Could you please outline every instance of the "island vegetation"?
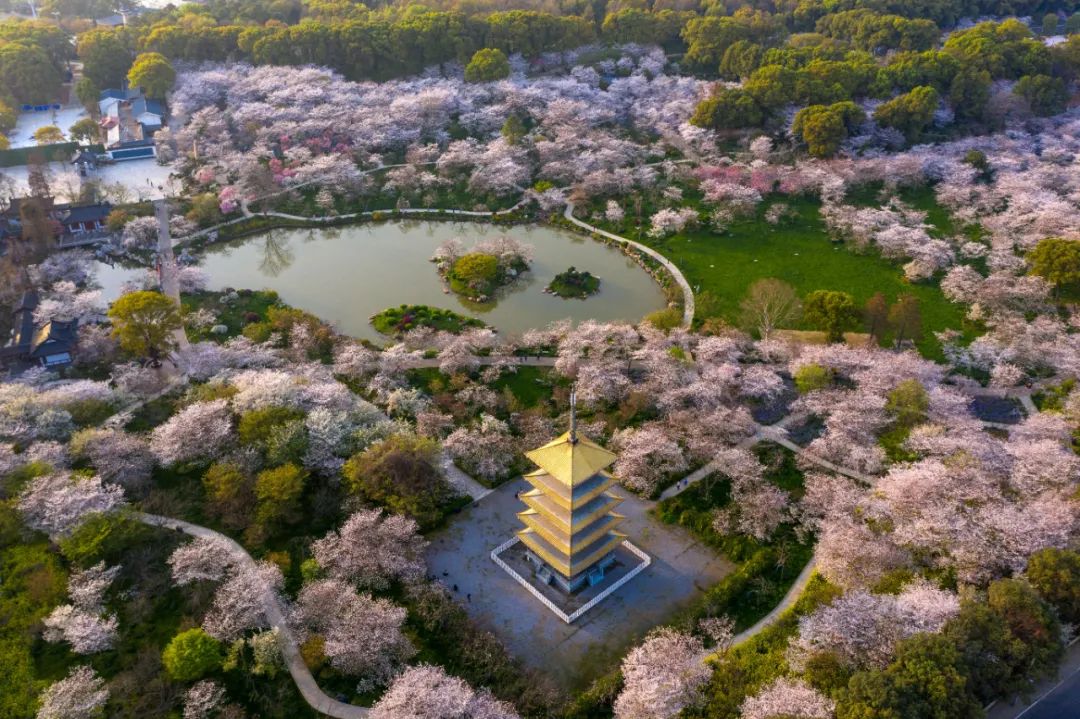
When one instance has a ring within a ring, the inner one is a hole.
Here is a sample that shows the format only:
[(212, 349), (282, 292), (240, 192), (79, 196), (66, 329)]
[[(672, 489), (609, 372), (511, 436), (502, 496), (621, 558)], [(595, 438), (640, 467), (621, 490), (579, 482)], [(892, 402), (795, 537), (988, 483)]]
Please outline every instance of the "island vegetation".
[(466, 251), (462, 242), (456, 238), (439, 245), (431, 259), (452, 291), (472, 301), (482, 303), (490, 302), (499, 289), (511, 283), (528, 270), (532, 257), (532, 248), (505, 235), (482, 241)]
[(450, 310), (423, 305), (399, 305), (382, 311), (372, 317), (371, 322), (374, 328), (382, 334), (393, 337), (398, 337), (414, 329), (425, 328), (457, 334), (469, 328), (482, 328), (486, 324), (481, 320), (460, 314)]
[(598, 292), (600, 287), (600, 278), (595, 276), (588, 271), (579, 271), (572, 266), (566, 270), (556, 275), (545, 289), (545, 292), (564, 298), (584, 299)]

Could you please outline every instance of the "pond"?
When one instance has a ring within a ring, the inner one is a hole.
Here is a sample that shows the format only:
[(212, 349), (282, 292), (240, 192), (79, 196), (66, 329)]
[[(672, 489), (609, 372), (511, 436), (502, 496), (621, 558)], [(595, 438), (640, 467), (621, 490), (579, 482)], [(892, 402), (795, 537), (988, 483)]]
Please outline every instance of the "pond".
[[(645, 315), (667, 305), (661, 289), (645, 271), (613, 247), (561, 230), (539, 226), (500, 227), (476, 223), (423, 222), (409, 221), (332, 228), (279, 230), (207, 248), (202, 264), (210, 278), (210, 289), (230, 288), (275, 289), (286, 303), (323, 318), (345, 334), (374, 341), (386, 340), (370, 326), (369, 317), (384, 309), (403, 304), (427, 304), (479, 318), (503, 333), (515, 334), (562, 319), (637, 322)], [(430, 257), (442, 242), (458, 236), (468, 248), (481, 239), (505, 234), (534, 247), (534, 259), (529, 272), (502, 292), (494, 304), (478, 306), (445, 291)], [(585, 300), (565, 300), (542, 292), (552, 278), (572, 265), (601, 277), (601, 292)], [(107, 299), (115, 298), (126, 272), (102, 267), (98, 275)]]

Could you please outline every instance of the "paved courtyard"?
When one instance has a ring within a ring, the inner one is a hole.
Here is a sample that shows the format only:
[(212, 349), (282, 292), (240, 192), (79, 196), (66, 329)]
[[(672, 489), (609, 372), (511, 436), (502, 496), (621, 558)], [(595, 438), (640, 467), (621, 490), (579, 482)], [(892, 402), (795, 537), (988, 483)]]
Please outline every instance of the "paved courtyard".
[[(153, 157), (101, 166), (87, 178), (98, 180), (109, 199), (115, 203), (158, 199), (177, 194), (179, 186), (175, 180), (170, 180), (172, 165), (160, 165)], [(53, 194), (62, 202), (70, 202), (78, 197), (81, 181), (74, 166), (66, 162), (52, 162), (48, 164)], [(12, 196), (25, 196), (29, 191), (28, 181), (29, 167), (22, 165), (0, 169), (0, 175), (6, 175), (13, 181)], [(114, 190), (117, 185), (123, 186), (123, 196), (116, 196)], [(0, 193), (5, 191), (0, 184)]]
[(457, 597), (479, 623), (494, 632), (516, 657), (550, 675), (562, 688), (579, 689), (615, 664), (631, 644), (730, 572), (734, 565), (678, 528), (665, 525), (648, 515), (649, 505), (621, 488), (616, 491), (627, 499), (616, 510), (628, 518), (621, 528), (631, 541), (652, 557), (652, 565), (572, 625), (567, 625), (491, 560), (490, 551), (511, 537), (520, 526), (515, 513), (525, 507), (514, 495), (530, 486), (521, 478), (503, 486), (454, 517), (449, 527), (432, 535), (427, 559), (432, 572), (449, 587), (458, 586)]

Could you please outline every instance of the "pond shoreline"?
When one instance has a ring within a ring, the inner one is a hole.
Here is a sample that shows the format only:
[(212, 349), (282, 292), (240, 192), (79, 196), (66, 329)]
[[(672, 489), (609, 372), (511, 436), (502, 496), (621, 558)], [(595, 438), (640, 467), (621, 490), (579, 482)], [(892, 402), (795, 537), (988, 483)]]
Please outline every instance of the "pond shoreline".
[[(671, 272), (675, 265), (669, 259), (661, 262), (638, 250), (634, 241), (591, 231), (557, 213), (545, 218), (538, 218), (519, 214), (522, 201), (507, 209), (487, 212), (431, 208), (409, 208), (367, 211), (338, 216), (304, 217), (273, 212), (252, 213), (174, 240), (174, 248), (190, 248), (197, 251), (208, 247), (254, 236), (277, 229), (308, 229), (402, 222), (412, 219), (419, 221), (461, 222), (508, 227), (528, 225), (568, 230), (606, 246), (617, 245), (620, 252), (633, 261), (653, 279), (667, 298), (669, 307), (676, 307), (683, 315), (683, 326), (688, 329), (694, 315), (686, 310), (694, 305), (692, 296), (687, 300), (688, 282)], [(237, 225), (254, 225), (233, 230)]]
[[(274, 289), (292, 305), (331, 319), (344, 333), (382, 343), (367, 321), (371, 315), (402, 304), (425, 304), (479, 319), (501, 332), (516, 334), (561, 320), (638, 323), (643, 318), (671, 305), (664, 278), (655, 267), (613, 242), (599, 241), (558, 222), (543, 222), (519, 216), (514, 221), (465, 218), (448, 215), (419, 217), (390, 212), (374, 221), (340, 220), (334, 223), (259, 216), (236, 228), (245, 230), (178, 242), (209, 275), (211, 289), (227, 286)], [(457, 294), (449, 296), (428, 261), (437, 244), (456, 237), (492, 238), (504, 234), (536, 247), (537, 264), (521, 276), (528, 278), (522, 289), (515, 284), (491, 306), (471, 303)], [(590, 268), (610, 279), (601, 293), (585, 302), (573, 303), (540, 291), (554, 276), (565, 269), (567, 262)], [(261, 271), (262, 253), (268, 244), (288, 247), (289, 258), (280, 275)]]

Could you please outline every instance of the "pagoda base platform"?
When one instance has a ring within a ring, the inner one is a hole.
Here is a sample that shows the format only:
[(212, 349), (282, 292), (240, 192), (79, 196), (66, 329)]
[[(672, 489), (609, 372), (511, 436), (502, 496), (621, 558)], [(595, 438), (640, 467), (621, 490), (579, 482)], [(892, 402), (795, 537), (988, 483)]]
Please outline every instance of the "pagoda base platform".
[(515, 536), (491, 552), (491, 558), (521, 586), (565, 622), (570, 624), (599, 604), (651, 564), (651, 558), (631, 543), (625, 540), (597, 565), (603, 565), (601, 576), (592, 578), (576, 577), (569, 582), (537, 557)]

